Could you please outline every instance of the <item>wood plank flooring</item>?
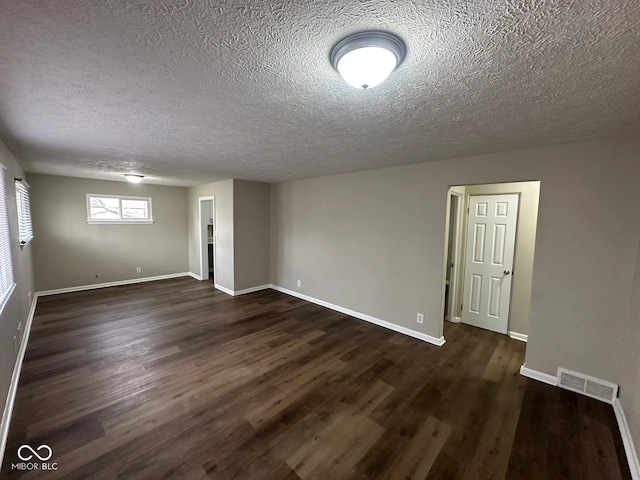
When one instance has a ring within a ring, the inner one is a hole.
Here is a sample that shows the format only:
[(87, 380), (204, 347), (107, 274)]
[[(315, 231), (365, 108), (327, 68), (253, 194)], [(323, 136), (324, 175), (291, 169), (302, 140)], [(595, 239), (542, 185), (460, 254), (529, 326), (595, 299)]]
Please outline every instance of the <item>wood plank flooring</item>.
[[(214, 289), (210, 283), (183, 278), (40, 298), (18, 389), (1, 478), (110, 480), (117, 479), (244, 479), (301, 480), (322, 479), (630, 479), (630, 475), (612, 409), (606, 404), (524, 378), (518, 374), (526, 345), (507, 337), (460, 324), (446, 324), (444, 347), (437, 347), (271, 290), (233, 298)], [(57, 471), (20, 471), (10, 469), (22, 444), (51, 446)]]

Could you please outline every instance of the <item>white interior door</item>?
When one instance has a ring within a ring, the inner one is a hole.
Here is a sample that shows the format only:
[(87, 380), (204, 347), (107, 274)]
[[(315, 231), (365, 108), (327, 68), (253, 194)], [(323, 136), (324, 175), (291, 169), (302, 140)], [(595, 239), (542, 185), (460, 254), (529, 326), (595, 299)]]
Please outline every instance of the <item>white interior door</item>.
[(471, 325), (506, 334), (508, 329), (508, 318), (511, 287), (518, 205), (518, 195), (511, 194), (507, 195), (470, 196), (466, 247), (464, 293), (463, 297), (462, 322)]

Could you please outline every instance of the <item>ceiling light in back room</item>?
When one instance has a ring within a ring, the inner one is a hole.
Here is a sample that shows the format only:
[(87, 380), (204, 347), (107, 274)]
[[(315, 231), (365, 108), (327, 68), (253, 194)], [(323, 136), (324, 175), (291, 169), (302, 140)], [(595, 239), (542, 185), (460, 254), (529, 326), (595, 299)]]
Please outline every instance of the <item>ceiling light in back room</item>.
[(336, 44), (333, 48), (330, 55), (331, 64), (341, 75), (348, 84), (356, 88), (366, 89), (381, 84), (403, 60), (406, 53), (406, 48), (404, 42), (394, 34), (378, 31), (368, 31), (354, 34), (346, 37)]
[(132, 183), (140, 183), (144, 177), (145, 176), (134, 174), (124, 174), (124, 176), (127, 180), (128, 181)]

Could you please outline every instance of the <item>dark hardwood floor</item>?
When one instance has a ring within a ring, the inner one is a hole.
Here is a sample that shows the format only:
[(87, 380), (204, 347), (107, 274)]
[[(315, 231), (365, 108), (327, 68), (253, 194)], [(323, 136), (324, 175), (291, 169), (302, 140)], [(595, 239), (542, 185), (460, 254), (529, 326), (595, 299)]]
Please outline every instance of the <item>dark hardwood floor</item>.
[[(215, 290), (210, 283), (184, 278), (40, 298), (20, 380), (1, 476), (7, 479), (247, 479), (291, 480), (296, 479), (630, 479), (630, 475), (611, 406), (525, 378), (518, 373), (524, 358), (525, 344), (504, 336), (459, 324), (446, 324), (444, 347), (437, 347), (271, 290), (233, 298)], [(22, 444), (51, 446), (57, 470), (23, 472), (10, 469)]]

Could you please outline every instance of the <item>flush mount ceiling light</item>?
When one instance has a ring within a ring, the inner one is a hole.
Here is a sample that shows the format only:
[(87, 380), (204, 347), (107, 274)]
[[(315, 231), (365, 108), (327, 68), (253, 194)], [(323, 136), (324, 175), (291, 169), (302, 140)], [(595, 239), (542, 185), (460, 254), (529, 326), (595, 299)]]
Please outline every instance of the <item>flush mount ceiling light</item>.
[(124, 176), (129, 182), (134, 183), (140, 183), (144, 177), (145, 176), (134, 174), (124, 174)]
[(364, 89), (373, 87), (383, 82), (389, 75), (402, 61), (406, 53), (405, 43), (398, 37), (390, 33), (377, 31), (370, 31), (353, 34), (343, 39), (334, 46), (330, 55), (330, 59), (333, 66), (348, 84), (354, 87)]

